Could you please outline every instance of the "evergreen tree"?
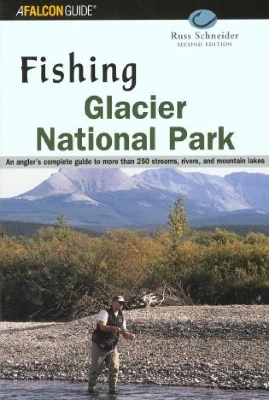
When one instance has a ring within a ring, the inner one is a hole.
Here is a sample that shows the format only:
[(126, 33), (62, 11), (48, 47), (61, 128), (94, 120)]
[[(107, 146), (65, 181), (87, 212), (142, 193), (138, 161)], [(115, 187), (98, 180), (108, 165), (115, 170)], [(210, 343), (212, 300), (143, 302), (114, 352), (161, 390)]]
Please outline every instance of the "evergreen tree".
[(4, 226), (0, 224), (0, 240), (6, 238), (7, 235), (6, 230)]
[(64, 229), (68, 227), (67, 221), (64, 215), (60, 215), (57, 219), (56, 227), (59, 228), (60, 228)]
[(183, 236), (186, 232), (188, 228), (189, 224), (188, 223), (188, 217), (185, 211), (184, 204), (184, 199), (180, 196), (174, 203), (174, 205), (170, 210), (168, 214), (168, 223), (170, 230), (171, 248), (175, 251)]

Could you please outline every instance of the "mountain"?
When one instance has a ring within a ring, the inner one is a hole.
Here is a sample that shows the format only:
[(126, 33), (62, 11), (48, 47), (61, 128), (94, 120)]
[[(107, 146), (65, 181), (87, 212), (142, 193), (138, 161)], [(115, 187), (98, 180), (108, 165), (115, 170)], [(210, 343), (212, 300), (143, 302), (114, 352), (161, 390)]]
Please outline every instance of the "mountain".
[(250, 204), (259, 212), (268, 213), (269, 205), (269, 176), (265, 174), (255, 173), (248, 174), (248, 173), (243, 172), (241, 173), (235, 173), (225, 176), (226, 181), (230, 183), (234, 187), (238, 194), (246, 200)]
[(185, 173), (179, 170), (173, 169), (169, 170), (163, 169), (158, 170), (151, 170), (145, 171), (138, 175), (135, 175), (138, 181), (152, 188), (158, 188), (172, 193), (179, 194), (185, 198), (193, 201), (206, 208), (211, 207), (216, 211), (225, 212), (229, 212), (239, 210), (247, 210), (252, 208), (251, 204), (245, 201), (245, 199), (236, 192), (231, 184), (220, 176), (216, 176), (199, 173)]
[(51, 175), (51, 177), (32, 190), (20, 196), (15, 197), (18, 199), (33, 201), (61, 196), (65, 197), (64, 202), (80, 202), (98, 205), (98, 201), (93, 198), (96, 194), (117, 191), (124, 191), (137, 189), (141, 189), (143, 185), (118, 169), (61, 169), (60, 171)]
[(119, 169), (83, 169), (76, 168), (72, 169), (61, 169), (32, 190), (10, 199), (0, 199), (0, 220), (7, 220), (42, 223), (55, 223), (59, 215), (64, 215), (70, 225), (87, 228), (129, 227), (130, 228), (163, 225), (167, 223), (167, 214), (176, 199), (180, 196), (184, 197), (185, 207), (191, 226), (226, 225), (231, 224), (269, 224), (269, 175), (243, 172), (230, 174), (223, 177), (200, 173), (183, 172), (177, 169), (149, 169), (133, 176), (128, 175)]

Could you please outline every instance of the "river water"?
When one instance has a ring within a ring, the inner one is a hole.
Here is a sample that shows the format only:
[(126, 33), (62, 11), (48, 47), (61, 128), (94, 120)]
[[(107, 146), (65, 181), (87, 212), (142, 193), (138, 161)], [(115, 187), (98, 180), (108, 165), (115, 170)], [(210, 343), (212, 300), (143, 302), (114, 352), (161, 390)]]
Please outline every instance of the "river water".
[(183, 387), (159, 386), (155, 385), (129, 384), (118, 384), (118, 393), (115, 395), (109, 395), (107, 385), (100, 384), (100, 393), (97, 395), (89, 395), (86, 390), (87, 388), (87, 383), (74, 383), (63, 381), (24, 381), (0, 380), (0, 400), (16, 399), (35, 400), (80, 400), (93, 398), (97, 400), (101, 399), (122, 400), (144, 400), (148, 399), (155, 400), (209, 400), (213, 399), (220, 400), (262, 400), (269, 399), (269, 391), (257, 390), (242, 390), (238, 391), (230, 390), (206, 389), (199, 388)]

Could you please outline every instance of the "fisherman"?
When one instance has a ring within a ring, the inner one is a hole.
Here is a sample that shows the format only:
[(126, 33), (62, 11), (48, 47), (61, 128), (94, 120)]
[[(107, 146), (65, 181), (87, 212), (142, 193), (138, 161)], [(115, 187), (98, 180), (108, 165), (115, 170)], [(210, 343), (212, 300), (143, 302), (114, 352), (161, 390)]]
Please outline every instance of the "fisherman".
[(92, 341), (91, 364), (88, 383), (88, 393), (97, 393), (96, 384), (98, 378), (102, 370), (103, 365), (105, 363), (109, 371), (109, 394), (116, 394), (116, 387), (119, 369), (119, 355), (117, 349), (117, 345), (119, 340), (119, 336), (122, 335), (125, 339), (134, 340), (135, 336), (133, 333), (127, 330), (126, 321), (123, 315), (122, 310), (125, 301), (123, 296), (114, 296), (110, 308), (103, 309), (98, 313), (96, 328), (92, 335)]

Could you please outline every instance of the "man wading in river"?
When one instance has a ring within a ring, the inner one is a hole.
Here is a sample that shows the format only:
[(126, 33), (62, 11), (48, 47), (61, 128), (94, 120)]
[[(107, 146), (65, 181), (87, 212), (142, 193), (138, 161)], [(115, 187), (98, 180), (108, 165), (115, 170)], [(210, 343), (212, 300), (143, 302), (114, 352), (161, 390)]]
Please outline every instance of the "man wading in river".
[(135, 335), (127, 330), (126, 323), (122, 310), (125, 301), (122, 296), (114, 296), (110, 308), (101, 310), (98, 315), (96, 328), (92, 335), (92, 343), (91, 364), (88, 383), (88, 393), (94, 393), (98, 392), (95, 386), (98, 378), (102, 370), (103, 364), (105, 363), (109, 371), (109, 393), (116, 393), (116, 387), (119, 369), (119, 355), (117, 349), (117, 345), (119, 340), (119, 336), (122, 335), (125, 339), (134, 340)]

